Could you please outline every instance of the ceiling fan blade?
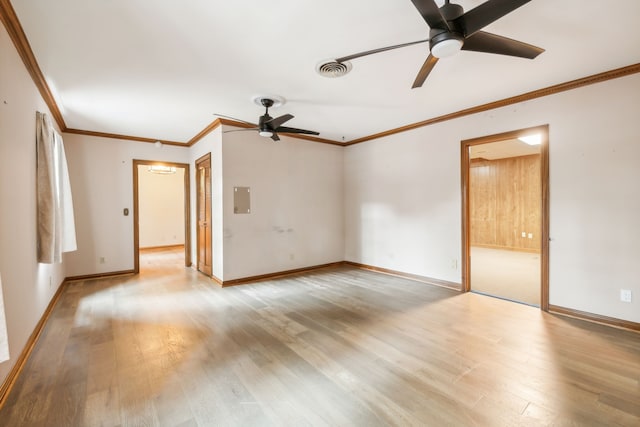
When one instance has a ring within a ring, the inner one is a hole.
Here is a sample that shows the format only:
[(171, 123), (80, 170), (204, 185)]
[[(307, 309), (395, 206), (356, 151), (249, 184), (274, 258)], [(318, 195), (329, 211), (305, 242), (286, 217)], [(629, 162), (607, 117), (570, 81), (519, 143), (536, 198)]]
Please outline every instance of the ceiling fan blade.
[(411, 0), (412, 2), (431, 29), (451, 30), (448, 24), (440, 12), (440, 10), (434, 0)]
[(465, 39), (462, 50), (472, 51), (513, 56), (531, 59), (537, 57), (540, 53), (544, 52), (544, 49), (522, 42), (505, 37), (482, 31), (480, 31)]
[(254, 126), (258, 126), (256, 124), (240, 119), (229, 116), (224, 115), (216, 113), (212, 113), (215, 115), (219, 117), (230, 119), (235, 121), (240, 122)]
[(256, 127), (257, 128), (248, 128), (238, 129), (234, 129), (223, 131), (223, 133), (237, 132), (248, 131), (255, 131), (260, 129)]
[(463, 29), (464, 36), (468, 37), (500, 18), (529, 2), (531, 0), (488, 0), (475, 8), (470, 10), (454, 21)]
[(386, 47), (375, 49), (354, 54), (334, 59), (336, 62), (340, 63), (361, 57), (381, 52), (391, 50), (408, 46), (421, 43), (428, 42), (429, 40), (428, 38), (423, 40), (415, 41)]
[(289, 120), (290, 120), (295, 117), (294, 116), (290, 114), (284, 114), (284, 115), (265, 121), (264, 123), (269, 125), (271, 128), (276, 129), (282, 124)]
[(428, 58), (426, 59), (415, 80), (411, 88), (417, 88), (422, 86), (429, 74), (438, 61), (438, 58), (433, 56), (434, 55), (429, 54)]
[(277, 132), (290, 133), (300, 134), (315, 135), (319, 135), (319, 132), (295, 128), (287, 127), (281, 127), (283, 126), (276, 128)]
[(273, 132), (272, 136), (270, 138), (274, 141), (279, 141), (280, 139), (277, 134), (276, 132)]

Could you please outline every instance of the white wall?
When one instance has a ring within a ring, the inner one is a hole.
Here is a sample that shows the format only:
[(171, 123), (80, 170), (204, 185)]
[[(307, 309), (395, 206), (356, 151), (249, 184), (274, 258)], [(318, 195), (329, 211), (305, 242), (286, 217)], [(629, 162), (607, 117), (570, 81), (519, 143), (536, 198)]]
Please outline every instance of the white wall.
[[(224, 252), (224, 280), (239, 278), (324, 264), (343, 260), (344, 242), (343, 209), (343, 147), (317, 143), (281, 136), (279, 143), (259, 136), (253, 132), (225, 133), (223, 142)], [(233, 214), (233, 189), (238, 186), (250, 188), (251, 214)]]
[(50, 113), (16, 51), (4, 27), (0, 25), (0, 220), (0, 271), (7, 327), (10, 359), (0, 364), (0, 384), (4, 381), (49, 303), (65, 276), (65, 264), (38, 264), (36, 256), (36, 146), (35, 141), (36, 111)]
[[(133, 266), (132, 160), (139, 159), (190, 163), (191, 174), (191, 211), (193, 264), (197, 265), (195, 161), (207, 152), (212, 154), (212, 231), (213, 275), (222, 280), (227, 280), (341, 261), (344, 253), (343, 210), (343, 148), (283, 137), (279, 143), (269, 142), (253, 133), (230, 133), (224, 135), (224, 144), (221, 128), (217, 128), (190, 148), (164, 146), (161, 150), (150, 144), (69, 134), (65, 136), (71, 179), (74, 190), (76, 218), (78, 234), (78, 251), (67, 256), (67, 277), (130, 270)], [(233, 186), (249, 186), (252, 190), (252, 214), (236, 216), (233, 211)], [(123, 216), (123, 208), (130, 208), (131, 214), (127, 217)]]
[(174, 245), (184, 244), (185, 236), (184, 199), (184, 177), (185, 169), (177, 168), (174, 174), (161, 174), (149, 172), (149, 165), (138, 165), (139, 233), (139, 247), (143, 248)]
[[(345, 148), (345, 222), (346, 226), (345, 259), (352, 261), (457, 282), (461, 280), (459, 268), (452, 268), (452, 259), (461, 260), (461, 237), (460, 140), (545, 124), (550, 124), (550, 269), (550, 303), (556, 305), (640, 323), (640, 232), (638, 226), (640, 207), (640, 142), (640, 101), (640, 74), (630, 76), (402, 133)], [(635, 300), (631, 304), (618, 301), (620, 288), (632, 289)]]
[[(65, 143), (71, 183), (73, 192), (78, 246), (78, 251), (66, 255), (67, 277), (131, 270), (134, 269), (133, 238), (133, 159), (185, 163), (189, 163), (189, 152), (188, 148), (163, 145), (160, 149), (153, 144), (73, 134), (63, 134)], [(129, 215), (125, 217), (122, 211), (129, 208)], [(100, 258), (104, 258), (104, 263), (100, 263)]]
[[(346, 229), (345, 260), (456, 282), (460, 280), (459, 271), (451, 268), (451, 259), (460, 259), (460, 172), (456, 161), (460, 153), (459, 145), (449, 133), (455, 126), (445, 126), (440, 129), (423, 129), (416, 132), (406, 133), (345, 148), (345, 223)], [(433, 135), (424, 135), (427, 130), (431, 131)]]

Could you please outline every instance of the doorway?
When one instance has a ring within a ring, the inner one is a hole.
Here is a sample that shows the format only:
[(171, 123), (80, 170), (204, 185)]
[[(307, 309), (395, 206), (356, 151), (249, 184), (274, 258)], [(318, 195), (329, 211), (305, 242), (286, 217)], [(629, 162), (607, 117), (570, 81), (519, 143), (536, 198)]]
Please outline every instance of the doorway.
[(462, 191), (462, 291), (471, 291), (540, 307), (543, 311), (548, 311), (548, 242), (549, 231), (548, 208), (548, 125), (462, 141), (461, 153)]
[[(143, 238), (143, 247), (159, 248), (175, 246), (176, 241), (184, 244), (184, 265), (187, 267), (191, 266), (190, 233), (190, 199), (189, 164), (143, 160), (133, 160), (133, 187), (134, 201), (133, 205), (134, 225), (134, 270), (136, 274), (140, 272), (141, 224), (141, 188), (154, 188), (145, 186), (147, 181), (142, 174), (147, 174), (161, 176), (181, 176), (182, 186), (182, 192), (181, 201), (177, 201), (177, 206), (172, 206), (168, 210), (167, 205), (145, 199), (145, 203), (157, 203), (152, 208), (164, 213), (170, 210), (175, 211), (175, 207), (183, 215), (173, 215), (179, 218), (182, 224), (175, 224), (177, 229), (171, 231), (169, 236), (156, 236), (146, 237), (149, 229), (153, 232), (154, 226), (153, 221), (149, 221), (149, 218), (145, 218), (144, 230), (146, 234)], [(141, 183), (141, 178), (146, 181)]]
[(212, 206), (211, 171), (211, 154), (209, 153), (196, 160), (195, 164), (196, 168), (196, 185), (197, 235), (197, 269), (204, 274), (211, 277), (212, 273), (212, 223), (211, 210)]

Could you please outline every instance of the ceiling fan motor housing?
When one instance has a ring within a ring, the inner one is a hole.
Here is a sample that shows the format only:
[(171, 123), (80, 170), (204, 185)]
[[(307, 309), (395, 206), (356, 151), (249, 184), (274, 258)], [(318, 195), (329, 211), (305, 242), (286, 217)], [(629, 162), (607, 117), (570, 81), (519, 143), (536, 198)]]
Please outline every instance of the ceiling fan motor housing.
[(451, 24), (451, 22), (463, 15), (464, 11), (462, 6), (457, 4), (453, 4), (446, 2), (440, 9), (441, 14), (443, 18)]
[(440, 9), (441, 16), (447, 21), (448, 28), (430, 28), (430, 50), (434, 56), (440, 58), (450, 56), (460, 50), (464, 42), (464, 31), (456, 20), (465, 13), (461, 5), (446, 2)]
[(273, 132), (273, 130), (268, 122), (273, 118), (267, 113), (263, 114), (265, 115), (260, 116), (258, 126), (260, 132)]
[(268, 113), (269, 108), (274, 105), (274, 101), (270, 99), (266, 98), (261, 98), (261, 104), (266, 108), (265, 115), (260, 116), (258, 126), (260, 135), (266, 137), (272, 137), (274, 130), (272, 126), (271, 126), (269, 122), (272, 118)]

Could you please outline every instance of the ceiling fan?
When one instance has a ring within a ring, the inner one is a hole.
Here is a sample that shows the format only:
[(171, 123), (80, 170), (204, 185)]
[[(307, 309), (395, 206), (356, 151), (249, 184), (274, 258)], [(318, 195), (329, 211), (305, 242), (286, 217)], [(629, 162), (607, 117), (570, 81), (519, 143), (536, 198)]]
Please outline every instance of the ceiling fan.
[(425, 42), (429, 42), (430, 53), (417, 75), (412, 88), (421, 87), (439, 59), (454, 55), (460, 50), (472, 51), (512, 56), (533, 59), (545, 50), (523, 42), (483, 31), (481, 29), (525, 4), (531, 0), (489, 0), (465, 13), (461, 5), (453, 4), (446, 0), (443, 6), (438, 7), (434, 0), (411, 0), (414, 5), (430, 28), (429, 39), (422, 40), (370, 50), (338, 58), (334, 61), (340, 63), (364, 56)]
[(232, 117), (219, 114), (214, 114), (220, 117), (227, 118), (240, 122), (251, 125), (251, 128), (230, 130), (224, 132), (247, 131), (258, 131), (259, 135), (265, 137), (269, 137), (274, 141), (280, 141), (277, 132), (292, 134), (296, 134), (319, 135), (319, 133), (314, 131), (282, 126), (286, 122), (295, 117), (290, 114), (285, 114), (276, 118), (272, 118), (268, 113), (269, 108), (274, 105), (274, 100), (269, 98), (258, 98), (259, 102), (265, 107), (265, 114), (259, 117), (258, 125), (256, 124)]

